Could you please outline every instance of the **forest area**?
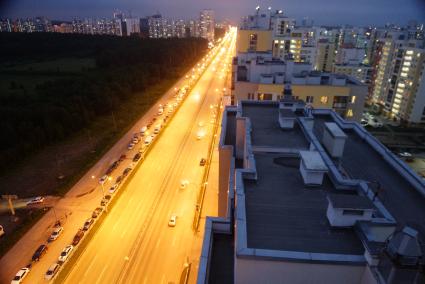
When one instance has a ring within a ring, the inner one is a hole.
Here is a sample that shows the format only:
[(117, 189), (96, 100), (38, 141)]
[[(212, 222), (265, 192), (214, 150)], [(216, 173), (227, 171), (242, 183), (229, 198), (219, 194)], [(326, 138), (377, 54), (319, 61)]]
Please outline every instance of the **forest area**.
[(192, 38), (182, 39), (143, 39), (136, 37), (95, 36), (91, 35), (44, 33), (25, 34), (21, 33), (0, 33), (0, 130), (2, 138), (0, 142), (0, 171), (6, 171), (10, 166), (9, 161), (16, 163), (52, 144), (62, 141), (80, 132), (99, 117), (108, 115), (134, 96), (143, 96), (148, 88), (161, 84), (163, 80), (177, 79), (183, 69), (188, 68), (205, 53), (207, 44), (205, 40)]

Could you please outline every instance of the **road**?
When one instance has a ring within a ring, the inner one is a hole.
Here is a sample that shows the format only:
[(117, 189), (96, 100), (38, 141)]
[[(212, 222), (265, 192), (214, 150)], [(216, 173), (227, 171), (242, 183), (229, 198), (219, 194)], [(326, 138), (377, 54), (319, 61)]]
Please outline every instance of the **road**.
[[(213, 137), (213, 112), (210, 106), (218, 103), (225, 81), (224, 77), (217, 76), (219, 63), (211, 64), (200, 79), (143, 163), (89, 244), (72, 269), (65, 282), (72, 283), (178, 283), (185, 262), (194, 260), (193, 255), (199, 253), (201, 237), (193, 232), (192, 227), (196, 201), (204, 169), (199, 163), (201, 158), (207, 157), (208, 146)], [(169, 227), (167, 223), (172, 214), (177, 214), (177, 226)], [(182, 180), (188, 180), (188, 185), (183, 189), (179, 188)], [(205, 136), (198, 141), (197, 133), (205, 131)], [(224, 49), (230, 54), (229, 42)], [(226, 58), (225, 51), (220, 59)]]
[[(209, 122), (211, 117), (210, 104), (217, 103), (220, 92), (214, 90), (223, 85), (223, 81), (211, 67), (200, 80), (163, 133), (154, 147), (107, 217), (92, 241), (67, 278), (67, 282), (89, 283), (102, 278), (104, 283), (115, 276), (127, 283), (129, 277), (141, 277), (133, 271), (135, 266), (142, 265), (146, 260), (140, 258), (143, 250), (143, 256), (151, 255), (152, 262), (157, 256), (157, 252), (163, 252), (167, 245), (180, 248), (182, 237), (190, 231), (198, 185), (203, 169), (199, 165), (200, 158), (206, 155), (212, 127)], [(49, 251), (41, 260), (33, 266), (31, 272), (24, 283), (44, 283), (43, 277), (46, 270), (57, 258), (61, 251), (72, 239), (76, 231), (99, 203), (102, 194), (97, 181), (108, 165), (114, 161), (123, 153), (127, 153), (130, 159), (136, 150), (127, 152), (126, 147), (131, 136), (150, 121), (157, 111), (156, 105), (135, 124), (121, 140), (69, 191), (67, 195), (56, 203), (53, 210), (44, 216), (0, 261), (0, 283), (8, 283), (19, 268), (27, 264), (38, 245), (44, 243), (52, 230), (52, 225), (59, 218), (65, 227), (63, 235), (56, 241), (49, 245)], [(172, 211), (178, 215), (176, 228), (168, 228), (167, 221)], [(174, 85), (158, 103), (164, 103), (174, 96)], [(179, 191), (180, 179), (190, 180), (187, 188)], [(195, 136), (201, 129), (206, 131), (206, 136), (198, 141)], [(175, 278), (175, 273), (168, 271), (160, 277)], [(180, 87), (187, 82), (188, 78), (182, 78), (175, 86)], [(127, 158), (117, 171), (121, 170), (132, 161)], [(173, 265), (177, 272), (182, 266), (186, 256), (181, 259), (179, 266)], [(186, 247), (182, 254), (188, 255), (191, 249)], [(205, 123), (201, 128), (196, 123), (201, 120)], [(118, 274), (123, 269), (127, 274)], [(173, 256), (172, 263), (178, 259)], [(185, 239), (184, 244), (191, 244)], [(156, 243), (151, 247), (152, 242)]]

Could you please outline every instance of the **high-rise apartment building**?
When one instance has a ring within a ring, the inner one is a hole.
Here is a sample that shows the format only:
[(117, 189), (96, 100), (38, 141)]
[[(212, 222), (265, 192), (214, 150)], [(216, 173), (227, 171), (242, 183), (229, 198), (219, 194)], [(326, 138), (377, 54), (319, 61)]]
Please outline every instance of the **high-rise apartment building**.
[(201, 37), (206, 39), (210, 42), (214, 42), (214, 36), (215, 18), (215, 14), (213, 10), (205, 9), (200, 12), (199, 27), (200, 35)]
[(395, 31), (387, 34), (382, 41), (382, 48), (379, 54), (379, 59), (373, 88), (372, 101), (381, 106), (383, 110), (389, 117), (410, 123), (425, 124), (425, 83), (423, 78), (425, 63), (424, 64), (425, 52), (423, 40), (410, 39), (406, 32)]

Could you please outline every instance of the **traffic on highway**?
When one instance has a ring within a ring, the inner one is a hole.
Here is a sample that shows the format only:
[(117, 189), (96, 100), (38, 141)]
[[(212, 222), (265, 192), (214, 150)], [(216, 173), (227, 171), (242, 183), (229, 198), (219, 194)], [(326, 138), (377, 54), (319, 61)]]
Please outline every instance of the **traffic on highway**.
[[(11, 283), (41, 283), (47, 281), (70, 283), (158, 283), (179, 282), (181, 270), (199, 257), (202, 235), (193, 230), (193, 218), (199, 207), (199, 190), (202, 186), (205, 169), (210, 166), (208, 158), (220, 115), (221, 98), (228, 85), (228, 76), (235, 49), (236, 29), (232, 28), (221, 41), (216, 44), (152, 109), (133, 129), (138, 129), (127, 134), (127, 141), (121, 153), (115, 151), (115, 156), (102, 174), (91, 175), (91, 179), (97, 183), (95, 189), (99, 194), (90, 199), (91, 209), (88, 205), (78, 213), (79, 224), (72, 227), (60, 220), (49, 228), (49, 237), (37, 247), (27, 265), (18, 271)], [(43, 202), (42, 196), (30, 201), (30, 205)]]

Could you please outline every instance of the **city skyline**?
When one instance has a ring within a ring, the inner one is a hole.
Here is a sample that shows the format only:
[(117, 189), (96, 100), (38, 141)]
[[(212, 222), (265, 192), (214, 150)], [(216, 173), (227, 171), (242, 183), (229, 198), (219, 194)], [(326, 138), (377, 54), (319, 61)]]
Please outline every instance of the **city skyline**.
[[(220, 0), (210, 4), (206, 1), (197, 1), (183, 0), (176, 2), (170, 2), (166, 0), (150, 1), (152, 0), (139, 1), (129, 0), (118, 3), (112, 0), (102, 1), (63, 1), (59, 2), (48, 0), (40, 4), (32, 0), (4, 1), (0, 7), (0, 17), (17, 18), (44, 16), (54, 20), (70, 20), (77, 17), (81, 18), (88, 17), (96, 18), (111, 17), (114, 10), (120, 10), (135, 17), (144, 17), (160, 12), (164, 17), (179, 18), (190, 18), (198, 14), (201, 9), (211, 9), (216, 11), (217, 20), (230, 19), (236, 25), (242, 16), (247, 14), (257, 5), (263, 8), (282, 9), (281, 4), (277, 1), (244, 1), (240, 0), (231, 2)], [(423, 23), (425, 18), (421, 11), (425, 10), (425, 1), (411, 0), (407, 1), (395, 0), (386, 1), (382, 0), (373, 1), (359, 0), (354, 3), (347, 1), (341, 5), (341, 1), (331, 0), (324, 5), (318, 6), (314, 0), (288, 0), (283, 8), (285, 14), (290, 14), (299, 21), (306, 16), (318, 25), (374, 25), (381, 26), (388, 23), (404, 25), (411, 19)]]

